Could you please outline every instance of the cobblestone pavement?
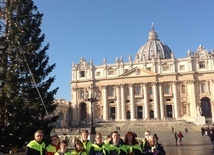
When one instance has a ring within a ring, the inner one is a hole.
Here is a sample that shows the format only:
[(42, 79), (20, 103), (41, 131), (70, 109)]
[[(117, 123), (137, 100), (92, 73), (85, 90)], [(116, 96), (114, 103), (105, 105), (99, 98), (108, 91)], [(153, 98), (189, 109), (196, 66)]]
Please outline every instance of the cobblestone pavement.
[(191, 131), (187, 133), (183, 132), (184, 136), (181, 144), (177, 143), (179, 144), (176, 146), (174, 136), (174, 134), (170, 132), (155, 132), (157, 133), (159, 138), (159, 142), (164, 146), (167, 155), (214, 155), (214, 151), (212, 148), (210, 140), (208, 136), (202, 136), (200, 132), (192, 131), (191, 133)]
[[(157, 134), (159, 138), (159, 142), (163, 145), (166, 151), (166, 155), (214, 155), (214, 149), (212, 148), (210, 140), (208, 136), (202, 136), (200, 131), (198, 129), (197, 131), (193, 130), (190, 129), (187, 134), (186, 132), (185, 134), (184, 127), (182, 127), (176, 129), (177, 133), (180, 129), (184, 136), (182, 141), (182, 145), (180, 144), (176, 145), (175, 142), (174, 133), (168, 130), (169, 131), (156, 131), (158, 130), (152, 131), (151, 129), (151, 133), (154, 134), (156, 133)], [(141, 139), (144, 137), (144, 131), (137, 131), (135, 130), (136, 133), (138, 138)], [(109, 133), (110, 132), (105, 130), (105, 131), (100, 130), (97, 132), (100, 132), (103, 136), (104, 140)], [(128, 130), (127, 128), (127, 131), (123, 130), (118, 131), (120, 134), (122, 138), (123, 138)], [(79, 136), (79, 134), (75, 135), (72, 136)]]
[[(181, 144), (176, 145), (173, 132), (168, 131), (151, 131), (152, 134), (156, 133), (157, 134), (159, 138), (159, 142), (163, 145), (166, 151), (166, 155), (214, 155), (214, 149), (212, 149), (211, 143), (209, 137), (207, 136), (202, 136), (200, 131), (190, 131), (187, 133), (186, 134), (183, 130), (182, 132), (184, 136)], [(138, 136), (138, 138), (142, 138), (144, 133), (145, 132), (136, 132)], [(121, 133), (119, 130), (119, 132), (123, 138), (124, 134), (125, 136), (125, 132), (121, 131)]]

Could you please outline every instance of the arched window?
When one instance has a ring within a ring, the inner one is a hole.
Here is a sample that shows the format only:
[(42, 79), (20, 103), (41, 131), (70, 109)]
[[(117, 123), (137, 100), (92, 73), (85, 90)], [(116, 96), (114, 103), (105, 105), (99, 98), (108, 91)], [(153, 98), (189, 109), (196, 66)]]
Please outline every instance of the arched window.
[(164, 93), (166, 94), (170, 94), (170, 85), (166, 85), (164, 89)]
[(182, 85), (181, 86), (181, 94), (186, 94), (186, 88), (184, 84)]

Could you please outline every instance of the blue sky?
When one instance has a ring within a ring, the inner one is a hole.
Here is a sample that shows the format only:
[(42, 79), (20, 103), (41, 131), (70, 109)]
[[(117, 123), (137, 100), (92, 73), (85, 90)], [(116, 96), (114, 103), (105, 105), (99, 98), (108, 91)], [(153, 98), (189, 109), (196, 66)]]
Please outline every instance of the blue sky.
[(41, 28), (46, 37), (45, 42), (50, 43), (50, 47), (47, 52), (50, 57), (50, 64), (56, 63), (56, 67), (52, 73), (56, 78), (52, 88), (59, 87), (59, 90), (55, 98), (61, 98), (70, 101), (71, 97), (70, 87), (72, 62), (78, 63), (81, 57), (85, 57), (86, 61), (93, 60), (94, 65), (101, 65), (104, 57), (108, 63), (114, 63), (116, 57), (123, 56), (124, 61), (128, 61), (128, 56), (134, 57), (140, 47), (147, 42), (148, 34), (151, 29), (151, 24), (154, 23), (154, 27), (160, 40), (169, 46), (174, 53), (176, 58), (182, 58), (187, 56), (187, 50), (196, 51), (198, 46), (203, 45), (209, 51), (214, 48), (214, 0), (35, 0), (35, 4), (40, 12), (44, 14)]

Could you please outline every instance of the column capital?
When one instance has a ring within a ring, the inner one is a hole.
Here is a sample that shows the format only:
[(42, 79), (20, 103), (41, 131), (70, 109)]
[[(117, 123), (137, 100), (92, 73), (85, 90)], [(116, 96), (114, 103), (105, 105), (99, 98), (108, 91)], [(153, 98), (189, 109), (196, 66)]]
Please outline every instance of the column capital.
[(129, 82), (128, 87), (133, 87), (134, 83), (130, 83)]
[(153, 86), (155, 86), (159, 83), (157, 82), (151, 82), (152, 87)]
[(210, 83), (214, 84), (214, 79), (210, 79)]
[(77, 91), (79, 89), (76, 87), (72, 87), (72, 91)]
[(187, 80), (187, 83), (190, 84), (194, 84), (196, 82), (193, 78), (193, 80)]
[(107, 85), (103, 85), (105, 86), (100, 86), (101, 89), (106, 89), (107, 87)]
[(179, 81), (175, 80), (177, 81), (171, 81), (171, 83), (177, 85), (175, 84), (179, 84)]
[(147, 82), (143, 82), (142, 84), (143, 86), (147, 86)]
[(119, 85), (115, 85), (115, 88), (119, 88), (121, 86)]
[(120, 84), (120, 86), (124, 88), (125, 84)]

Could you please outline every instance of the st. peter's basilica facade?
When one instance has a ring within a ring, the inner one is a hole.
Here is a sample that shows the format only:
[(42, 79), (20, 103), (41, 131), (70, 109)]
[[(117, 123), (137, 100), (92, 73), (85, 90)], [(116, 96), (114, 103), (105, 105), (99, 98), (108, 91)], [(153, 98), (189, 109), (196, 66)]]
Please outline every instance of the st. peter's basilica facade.
[(114, 64), (107, 64), (105, 59), (103, 59), (103, 63), (99, 66), (94, 66), (92, 60), (87, 61), (82, 57), (78, 63), (72, 63), (72, 80), (70, 81), (71, 91), (71, 104), (72, 114), (71, 121), (73, 125), (82, 122), (89, 123), (93, 112), (94, 121), (109, 121), (107, 120), (123, 121), (128, 120), (133, 121), (137, 120), (168, 119), (172, 119), (176, 120), (181, 119), (193, 122), (195, 117), (200, 115), (213, 122), (214, 110), (214, 51), (207, 51), (201, 44), (194, 52), (190, 51), (187, 51), (187, 58), (175, 58), (174, 54), (168, 46), (159, 40), (157, 34), (152, 25), (152, 29), (149, 33), (147, 42), (139, 49), (135, 55), (135, 58), (129, 57), (128, 62), (124, 62), (122, 57), (116, 59)]

